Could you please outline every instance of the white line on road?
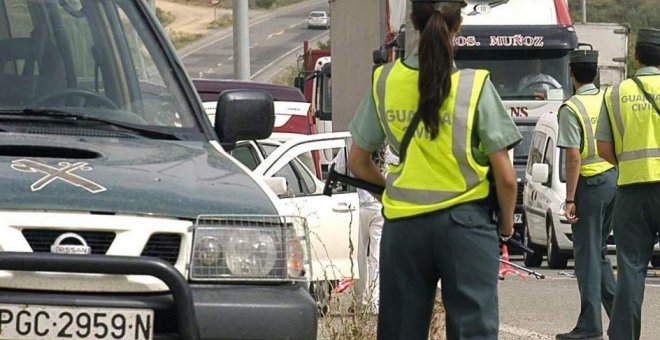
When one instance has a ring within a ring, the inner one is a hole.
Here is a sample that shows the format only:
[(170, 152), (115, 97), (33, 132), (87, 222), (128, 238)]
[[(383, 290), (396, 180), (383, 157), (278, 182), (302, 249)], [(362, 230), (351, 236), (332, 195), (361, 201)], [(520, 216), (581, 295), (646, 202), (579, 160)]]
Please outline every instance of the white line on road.
[(517, 336), (523, 339), (531, 339), (548, 340), (552, 340), (555, 338), (552, 336), (532, 331), (517, 327), (508, 325), (500, 324), (500, 332), (501, 332)]
[[(256, 20), (248, 25), (251, 27), (260, 24), (274, 17), (282, 14), (286, 11), (289, 12), (309, 7), (318, 6), (319, 2), (316, 1), (308, 3), (304, 3), (300, 5), (293, 5), (283, 8)], [(198, 51), (216, 43), (232, 35), (231, 30), (230, 32), (210, 41), (179, 56), (181, 60), (182, 59)]]
[[(269, 68), (283, 60), (285, 58), (289, 56), (302, 48), (303, 47), (297, 47), (290, 50), (284, 54), (274, 60), (253, 74), (250, 78), (252, 79), (256, 77), (260, 74), (262, 73)], [(309, 40), (314, 40), (319, 39), (329, 33), (325, 32)]]
[(268, 35), (267, 40), (269, 40), (274, 36), (276, 36), (284, 34), (285, 30), (284, 29), (276, 33), (272, 33)]
[(259, 43), (255, 43), (251, 45), (250, 48), (251, 49), (259, 45)]

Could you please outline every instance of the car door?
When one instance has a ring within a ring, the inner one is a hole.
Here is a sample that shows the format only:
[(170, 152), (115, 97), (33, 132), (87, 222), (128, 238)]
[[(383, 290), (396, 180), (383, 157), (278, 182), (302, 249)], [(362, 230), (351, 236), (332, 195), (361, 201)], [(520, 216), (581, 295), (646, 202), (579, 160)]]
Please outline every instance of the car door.
[(533, 135), (528, 160), (528, 165), (526, 173), (526, 180), (524, 194), (524, 199), (525, 215), (530, 235), (533, 241), (538, 244), (545, 244), (547, 236), (545, 225), (545, 210), (540, 199), (548, 188), (541, 183), (537, 183), (532, 180), (532, 165), (538, 163), (543, 163), (543, 160), (547, 142), (547, 135), (543, 132), (536, 130)]
[(348, 132), (305, 136), (288, 141), (271, 153), (254, 171), (257, 176), (270, 177), (286, 177), (288, 186), (288, 194), (279, 196), (289, 210), (290, 214), (303, 216), (307, 219), (310, 232), (312, 267), (312, 280), (339, 280), (346, 277), (359, 277), (355, 251), (359, 226), (359, 202), (357, 192), (353, 189), (344, 187), (334, 190), (332, 196), (322, 195), (324, 182), (314, 178), (314, 172), (304, 165), (301, 160), (307, 157), (312, 151), (329, 152), (335, 155), (339, 152), (344, 152), (349, 136)]

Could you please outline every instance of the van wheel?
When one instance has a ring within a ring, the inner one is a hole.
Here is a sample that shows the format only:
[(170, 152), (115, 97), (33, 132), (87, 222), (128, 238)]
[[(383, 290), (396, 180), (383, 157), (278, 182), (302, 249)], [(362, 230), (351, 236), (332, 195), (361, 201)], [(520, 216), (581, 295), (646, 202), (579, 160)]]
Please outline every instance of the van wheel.
[(310, 283), (310, 293), (317, 305), (318, 313), (321, 317), (327, 315), (329, 311), (329, 307), (331, 299), (331, 293), (333, 288), (331, 282), (327, 280), (322, 280), (320, 281), (314, 281)]
[(659, 268), (660, 266), (660, 255), (656, 255), (651, 257), (651, 263), (652, 267)]
[(540, 267), (542, 263), (543, 259), (543, 249), (541, 246), (534, 244), (531, 240), (529, 232), (529, 228), (524, 217), (523, 216), (523, 221), (524, 235), (523, 242), (525, 246), (533, 250), (535, 254), (530, 254), (523, 251), (523, 257), (525, 266), (530, 267)]
[(559, 253), (559, 248), (557, 244), (556, 233), (554, 227), (553, 221), (547, 221), (548, 225), (547, 246), (547, 256), (548, 268), (553, 269), (567, 269), (568, 256), (563, 255)]

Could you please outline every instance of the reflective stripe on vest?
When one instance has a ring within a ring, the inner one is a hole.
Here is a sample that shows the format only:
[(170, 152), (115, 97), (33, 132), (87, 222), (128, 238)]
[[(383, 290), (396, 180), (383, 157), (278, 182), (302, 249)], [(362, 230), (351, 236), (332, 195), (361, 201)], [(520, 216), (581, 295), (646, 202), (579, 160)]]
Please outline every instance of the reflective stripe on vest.
[[(383, 200), (385, 208), (385, 215), (389, 218), (403, 217), (446, 208), (453, 205), (485, 197), (488, 193), (488, 182), (485, 178), (488, 168), (477, 164), (472, 155), (471, 134), (478, 99), (485, 80), (489, 74), (485, 71), (461, 70), (452, 74), (452, 85), (450, 93), (440, 111), (440, 136), (435, 140), (430, 140), (422, 121), (409, 146), (404, 164), (389, 167), (386, 189)], [(374, 95), (381, 124), (392, 150), (398, 152), (406, 129), (417, 107), (419, 94), (416, 90), (418, 71), (409, 69), (399, 61), (377, 69), (374, 73)], [(435, 165), (425, 158), (426, 152), (438, 149), (443, 150), (441, 158), (446, 160), (445, 168), (456, 169), (441, 178), (435, 178), (432, 170), (425, 178), (416, 178), (413, 173), (424, 167), (436, 169), (443, 168), (440, 164)], [(458, 189), (455, 183), (448, 185), (444, 181), (459, 177), (465, 186)], [(400, 95), (399, 91), (409, 91), (414, 88), (414, 98)], [(392, 93), (398, 94), (396, 105), (391, 103)], [(440, 145), (443, 138), (451, 142)], [(450, 129), (444, 124), (451, 124)]]
[(575, 112), (582, 129), (582, 136), (583, 146), (581, 152), (581, 161), (580, 174), (587, 177), (593, 176), (601, 173), (613, 168), (613, 165), (598, 156), (594, 132), (597, 126), (597, 121), (603, 104), (604, 92), (600, 90), (598, 94), (588, 95), (576, 95), (570, 98), (566, 103), (569, 108)]
[[(608, 110), (609, 119), (612, 125), (615, 152), (619, 165), (619, 172), (618, 185), (625, 185), (639, 183), (656, 182), (660, 181), (660, 116), (646, 98), (635, 82), (629, 79), (616, 86), (606, 94), (605, 100)], [(646, 90), (655, 98), (656, 103), (660, 102), (660, 75), (638, 77)]]

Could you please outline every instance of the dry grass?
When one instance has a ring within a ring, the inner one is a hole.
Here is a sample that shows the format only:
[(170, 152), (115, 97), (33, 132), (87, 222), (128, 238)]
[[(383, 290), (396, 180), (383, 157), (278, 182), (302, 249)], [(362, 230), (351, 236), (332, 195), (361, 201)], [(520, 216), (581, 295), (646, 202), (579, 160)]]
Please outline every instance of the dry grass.
[(295, 78), (299, 73), (297, 65), (292, 65), (283, 70), (272, 78), (270, 81), (271, 83), (279, 85), (293, 86)]
[(208, 24), (207, 28), (212, 30), (215, 29), (220, 29), (232, 26), (233, 24), (233, 16), (231, 15), (223, 14), (218, 16), (218, 18), (212, 21)]
[(203, 34), (197, 33), (191, 33), (179, 31), (168, 30), (167, 33), (176, 49), (179, 49), (203, 37)]
[[(250, 8), (266, 9), (274, 8), (291, 5), (305, 0), (249, 0), (249, 4)], [(208, 0), (169, 0), (171, 1), (185, 4), (201, 6), (209, 6)], [(232, 8), (232, 0), (220, 0), (217, 6), (220, 8), (224, 8), (228, 9)]]
[(176, 17), (173, 13), (164, 10), (158, 7), (156, 9), (156, 15), (158, 19), (163, 27), (166, 27), (171, 24), (175, 21)]

